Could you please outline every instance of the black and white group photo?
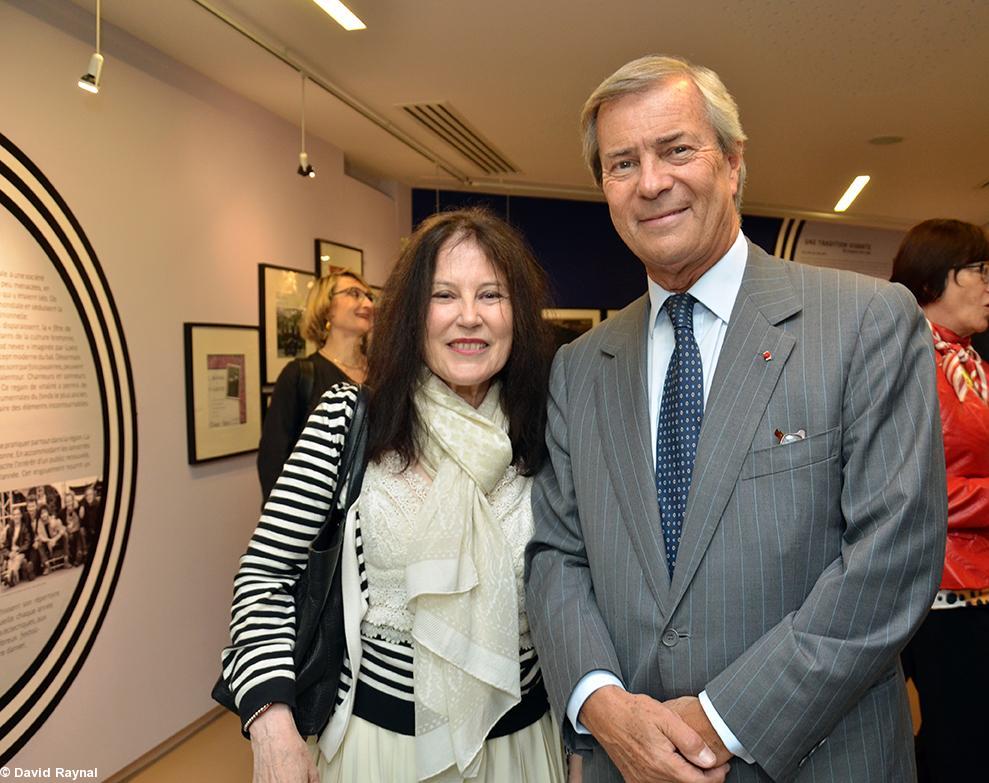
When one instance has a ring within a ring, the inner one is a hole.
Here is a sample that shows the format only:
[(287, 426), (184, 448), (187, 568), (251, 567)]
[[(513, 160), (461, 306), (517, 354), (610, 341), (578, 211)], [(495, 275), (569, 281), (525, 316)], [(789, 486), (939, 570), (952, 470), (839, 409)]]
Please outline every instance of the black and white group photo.
[(0, 492), (0, 590), (7, 590), (62, 569), (79, 567), (85, 564), (99, 537), (103, 514), (102, 483), (97, 479), (62, 482)]

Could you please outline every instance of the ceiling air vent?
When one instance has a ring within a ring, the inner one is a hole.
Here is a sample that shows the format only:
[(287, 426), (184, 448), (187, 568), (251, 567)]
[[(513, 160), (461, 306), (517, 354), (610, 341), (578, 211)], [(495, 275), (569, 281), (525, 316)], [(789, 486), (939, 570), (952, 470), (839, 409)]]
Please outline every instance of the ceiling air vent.
[(459, 116), (447, 103), (421, 103), (400, 106), (405, 112), (432, 133), (451, 146), (485, 173), (489, 175), (502, 174), (518, 174), (518, 170), (506, 157), (485, 140)]

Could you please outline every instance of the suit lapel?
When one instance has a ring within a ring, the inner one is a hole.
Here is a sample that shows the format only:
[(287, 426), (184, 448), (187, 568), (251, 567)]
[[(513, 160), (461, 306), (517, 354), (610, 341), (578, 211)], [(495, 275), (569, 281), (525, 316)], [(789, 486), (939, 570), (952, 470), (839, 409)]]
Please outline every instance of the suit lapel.
[(795, 338), (777, 325), (801, 310), (801, 301), (781, 263), (750, 243), (746, 268), (716, 369), (702, 426), (676, 567), (674, 571), (670, 609), (683, 597), (704, 555), (738, 480), (742, 464), (751, 446), (755, 431), (795, 343)]
[(597, 419), (600, 439), (611, 482), (618, 500), (622, 520), (626, 526), (647, 582), (661, 611), (668, 602), (669, 580), (663, 545), (653, 466), (646, 370), (646, 332), (650, 299), (645, 295), (620, 316), (624, 324), (624, 329), (614, 328), (614, 335), (601, 348), (605, 361), (596, 385)]

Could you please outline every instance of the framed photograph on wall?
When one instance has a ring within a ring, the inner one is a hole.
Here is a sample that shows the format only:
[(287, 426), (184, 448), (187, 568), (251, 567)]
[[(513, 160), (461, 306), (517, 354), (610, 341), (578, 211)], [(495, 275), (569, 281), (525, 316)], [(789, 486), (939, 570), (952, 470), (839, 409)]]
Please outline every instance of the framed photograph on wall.
[(315, 273), (320, 277), (332, 272), (352, 271), (363, 277), (363, 253), (361, 249), (322, 239), (315, 239)]
[(261, 359), (261, 378), (263, 384), (274, 384), (281, 370), (293, 359), (304, 356), (317, 350), (317, 346), (305, 340), (301, 332), (301, 322), (307, 296), (315, 278), (313, 274), (279, 266), (259, 264), (259, 322), (262, 346)]
[(260, 392), (260, 353), (257, 326), (200, 323), (184, 323), (184, 336), (188, 458), (190, 465), (257, 450), (261, 429)]
[(544, 319), (551, 322), (553, 329), (554, 337), (557, 347), (570, 342), (600, 323), (602, 313), (597, 309), (571, 309), (544, 309), (541, 314)]

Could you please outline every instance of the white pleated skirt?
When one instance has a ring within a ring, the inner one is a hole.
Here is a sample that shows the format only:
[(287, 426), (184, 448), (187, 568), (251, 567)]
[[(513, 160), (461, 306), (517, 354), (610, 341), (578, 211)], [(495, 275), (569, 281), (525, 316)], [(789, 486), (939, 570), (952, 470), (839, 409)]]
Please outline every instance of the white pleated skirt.
[[(314, 755), (321, 783), (416, 783), (414, 737), (395, 733), (351, 715), (341, 746), (334, 758), (327, 761), (312, 738), (309, 743)], [(548, 711), (540, 720), (517, 732), (503, 737), (487, 740), (478, 776), (471, 783), (565, 783), (566, 776), (559, 728)]]

